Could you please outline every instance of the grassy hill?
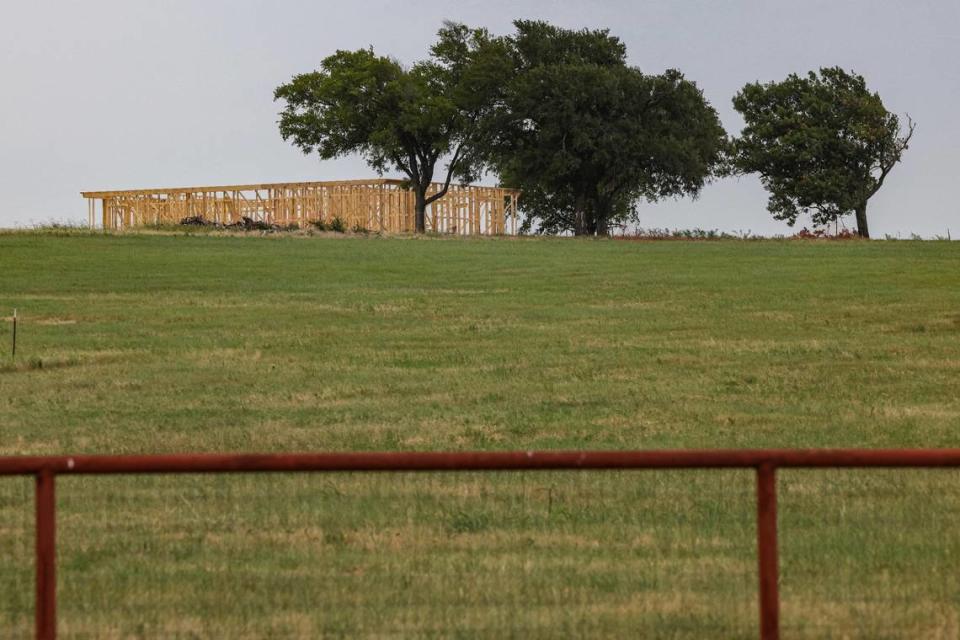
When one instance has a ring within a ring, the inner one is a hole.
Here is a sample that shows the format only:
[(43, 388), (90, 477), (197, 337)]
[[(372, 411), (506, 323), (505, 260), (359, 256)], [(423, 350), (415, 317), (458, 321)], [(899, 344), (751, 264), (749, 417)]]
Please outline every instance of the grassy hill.
[[(960, 247), (957, 243), (745, 241), (647, 243), (558, 239), (411, 239), (10, 233), (0, 236), (0, 314), (21, 313), (17, 361), (8, 358), (9, 322), (0, 331), (0, 454), (237, 451), (735, 447), (939, 447), (960, 445)], [(394, 476), (63, 478), (59, 484), (60, 613), (64, 635), (214, 637), (310, 636), (529, 637), (647, 635), (651, 637), (752, 637), (756, 629), (753, 478), (747, 471)], [(794, 636), (953, 637), (960, 628), (960, 581), (953, 560), (960, 551), (960, 474), (952, 472), (783, 472), (780, 477), (783, 631)], [(0, 627), (27, 636), (32, 612), (32, 485), (27, 479), (0, 479)]]

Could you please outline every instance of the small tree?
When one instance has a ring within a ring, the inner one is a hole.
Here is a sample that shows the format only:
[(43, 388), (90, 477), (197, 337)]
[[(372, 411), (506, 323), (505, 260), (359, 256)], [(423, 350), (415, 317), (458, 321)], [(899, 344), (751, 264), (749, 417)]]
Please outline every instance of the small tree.
[[(286, 103), (279, 120), (280, 134), (307, 154), (317, 152), (324, 160), (358, 152), (379, 174), (391, 168), (404, 173), (415, 196), (415, 231), (425, 232), (425, 210), (428, 205), (446, 194), (452, 179), (472, 180), (483, 166), (475, 150), (481, 143), (481, 121), (498, 96), (504, 76), (509, 76), (511, 67), (504, 44), (481, 29), (471, 30), (462, 25), (447, 23), (440, 31), (438, 41), (431, 49), (431, 58), (408, 69), (395, 60), (375, 54), (371, 49), (339, 51), (323, 60), (319, 71), (298, 75), (275, 90), (274, 98)], [(428, 196), (439, 159), (448, 158), (442, 189)]]
[(867, 202), (882, 186), (887, 176), (906, 150), (914, 131), (914, 122), (908, 118), (907, 131), (902, 130), (898, 117), (886, 110), (878, 94), (869, 92), (863, 77), (837, 68), (823, 68), (818, 74), (811, 72), (805, 77), (791, 75), (781, 82), (748, 84), (733, 99), (734, 108), (743, 115), (746, 125), (735, 145), (734, 165), (742, 173), (757, 173), (770, 194), (768, 208), (775, 218), (794, 224), (801, 213), (809, 213), (816, 225), (826, 224), (852, 212), (855, 216), (859, 235), (868, 239)]
[(705, 100), (697, 87), (676, 70), (652, 77), (626, 65), (624, 44), (604, 31), (571, 31), (540, 22), (516, 21), (516, 34), (509, 39), (516, 69), (500, 108), (489, 121), (499, 135), (490, 135), (492, 162), (505, 184), (523, 189), (522, 208), (527, 215), (525, 229), (536, 223), (541, 232), (573, 231), (577, 235), (606, 235), (613, 225), (629, 221), (637, 201), (697, 193), (719, 166), (727, 140), (714, 109)]

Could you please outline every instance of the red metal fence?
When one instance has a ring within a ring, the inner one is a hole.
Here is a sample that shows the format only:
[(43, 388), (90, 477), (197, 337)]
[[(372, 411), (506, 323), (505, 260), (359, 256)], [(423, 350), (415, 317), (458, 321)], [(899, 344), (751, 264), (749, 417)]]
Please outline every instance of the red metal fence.
[(757, 523), (759, 594), (759, 637), (768, 640), (779, 638), (779, 613), (776, 470), (782, 468), (960, 467), (960, 449), (908, 450), (842, 450), (725, 450), (529, 452), (416, 452), (264, 454), (192, 454), (184, 455), (0, 457), (0, 475), (33, 475), (36, 480), (36, 599), (35, 610), (36, 638), (43, 640), (56, 638), (55, 499), (55, 476), (62, 475), (266, 472), (363, 472), (660, 469), (755, 468), (757, 473)]

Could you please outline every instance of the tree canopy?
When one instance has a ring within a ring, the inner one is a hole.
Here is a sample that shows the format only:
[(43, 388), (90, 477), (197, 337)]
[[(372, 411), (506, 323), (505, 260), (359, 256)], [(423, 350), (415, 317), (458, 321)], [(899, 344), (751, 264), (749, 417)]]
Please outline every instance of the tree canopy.
[(909, 118), (905, 132), (898, 117), (885, 108), (878, 94), (869, 92), (863, 77), (839, 68), (825, 68), (802, 77), (793, 74), (780, 82), (747, 84), (733, 99), (734, 106), (747, 123), (735, 145), (734, 167), (742, 173), (757, 173), (770, 194), (768, 208), (775, 218), (794, 224), (801, 213), (809, 213), (815, 224), (822, 225), (854, 212), (859, 236), (868, 237), (867, 202), (883, 185), (886, 178), (907, 148), (914, 131), (914, 123)]
[[(492, 37), (485, 31), (447, 22), (439, 32), (429, 59), (406, 68), (394, 59), (376, 55), (373, 50), (339, 51), (323, 60), (319, 70), (294, 76), (291, 81), (276, 88), (274, 98), (285, 102), (279, 121), (281, 135), (308, 154), (316, 152), (325, 160), (357, 152), (379, 173), (392, 169), (403, 172), (416, 196), (416, 231), (425, 231), (425, 207), (445, 194), (452, 179), (473, 180), (483, 165), (478, 151), (483, 145), (481, 124), (500, 93), (503, 79), (510, 76), (512, 64), (501, 41)], [(447, 161), (442, 190), (427, 197), (427, 192), (434, 179), (437, 164), (444, 157)]]
[[(470, 182), (489, 170), (499, 175), (501, 183), (523, 190), (524, 230), (606, 235), (614, 226), (635, 220), (638, 202), (697, 194), (708, 181), (729, 171), (757, 173), (770, 195), (767, 207), (774, 217), (793, 225), (801, 214), (809, 214), (818, 226), (855, 214), (858, 234), (868, 238), (867, 204), (902, 157), (915, 130), (908, 116), (905, 129), (860, 76), (835, 67), (775, 82), (746, 84), (732, 101), (746, 123), (739, 138), (730, 144), (715, 112), (696, 85), (675, 69), (651, 76), (628, 64), (625, 45), (606, 30), (568, 30), (540, 21), (517, 20), (514, 34), (502, 38), (458, 23), (444, 23), (427, 59), (407, 67), (370, 49), (337, 52), (323, 60), (318, 70), (298, 75), (275, 89), (274, 99), (285, 102), (279, 121), (281, 135), (305, 152), (327, 159), (358, 153), (380, 174), (392, 169), (403, 173), (415, 195), (417, 232), (425, 231), (425, 207), (445, 195), (452, 180)], [(445, 162), (440, 190), (428, 195), (440, 162)]]
[(608, 234), (611, 226), (631, 220), (636, 202), (696, 193), (719, 168), (727, 139), (714, 109), (707, 103), (699, 89), (676, 70), (652, 76), (626, 64), (625, 45), (605, 30), (573, 31), (534, 21), (516, 21), (516, 33), (507, 39), (515, 69), (499, 106), (486, 123), (496, 131), (488, 137), (490, 162), (505, 184), (523, 189), (521, 205), (526, 214), (525, 229), (535, 226), (542, 232), (572, 231), (576, 234)]

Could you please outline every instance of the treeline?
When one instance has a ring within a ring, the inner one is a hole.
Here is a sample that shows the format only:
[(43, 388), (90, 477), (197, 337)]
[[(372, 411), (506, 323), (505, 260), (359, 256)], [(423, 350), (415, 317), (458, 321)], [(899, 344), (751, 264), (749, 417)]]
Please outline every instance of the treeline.
[[(637, 204), (669, 197), (696, 196), (711, 180), (735, 174), (757, 173), (769, 194), (768, 209), (775, 218), (794, 224), (801, 214), (809, 214), (818, 226), (855, 214), (858, 234), (868, 238), (867, 205), (907, 147), (915, 126), (909, 117), (905, 129), (860, 76), (834, 67), (777, 82), (746, 84), (732, 102), (747, 124), (738, 137), (727, 136), (715, 111), (695, 83), (675, 69), (653, 76), (627, 64), (626, 46), (607, 30), (569, 30), (538, 21), (515, 21), (512, 35), (498, 36), (457, 23), (444, 23), (426, 59), (407, 67), (370, 49), (339, 51), (323, 60), (318, 71), (297, 75), (276, 89), (274, 98), (284, 103), (279, 122), (281, 135), (308, 154), (316, 152), (325, 160), (358, 152), (379, 173), (391, 170), (403, 173), (415, 195), (417, 232), (425, 231), (425, 207), (444, 194), (451, 181), (471, 182), (487, 172), (496, 174), (503, 185), (520, 188), (525, 231), (603, 235), (636, 219)], [(428, 196), (428, 188), (434, 180), (444, 184), (442, 191)]]

